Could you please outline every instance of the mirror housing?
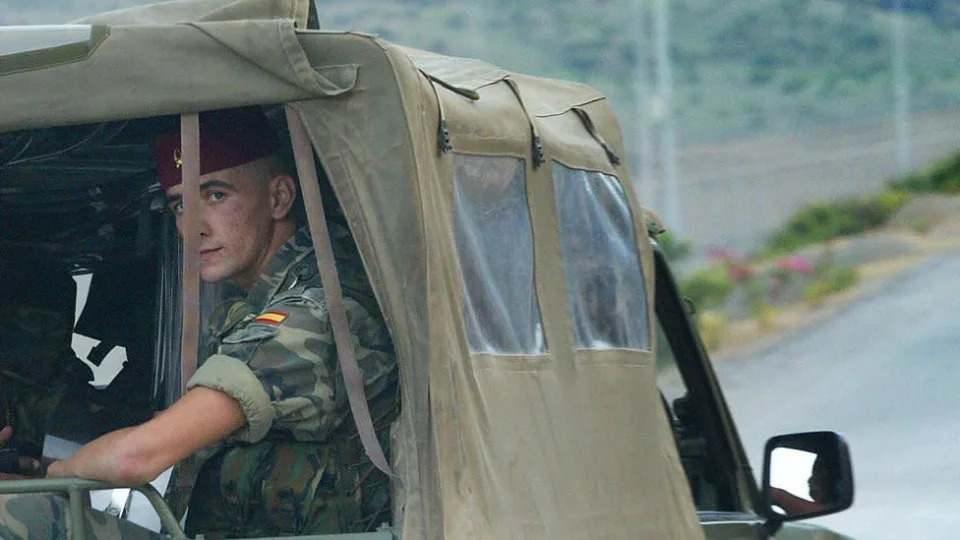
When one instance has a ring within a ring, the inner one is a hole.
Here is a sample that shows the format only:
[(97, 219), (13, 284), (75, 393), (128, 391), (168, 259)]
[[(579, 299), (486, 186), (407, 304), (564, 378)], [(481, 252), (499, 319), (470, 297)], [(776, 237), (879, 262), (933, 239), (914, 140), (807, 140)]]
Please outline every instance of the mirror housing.
[(842, 436), (834, 432), (820, 431), (776, 436), (770, 439), (765, 446), (761, 497), (763, 515), (767, 519), (766, 528), (770, 535), (774, 535), (784, 522), (804, 519), (836, 513), (848, 508), (853, 504), (854, 487), (852, 467), (848, 446)]

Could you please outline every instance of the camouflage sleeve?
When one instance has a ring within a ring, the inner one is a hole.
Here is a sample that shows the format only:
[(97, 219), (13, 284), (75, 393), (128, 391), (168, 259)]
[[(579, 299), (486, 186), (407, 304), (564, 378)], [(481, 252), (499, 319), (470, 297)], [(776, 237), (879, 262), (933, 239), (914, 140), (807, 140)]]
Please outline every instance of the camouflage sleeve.
[(247, 425), (231, 435), (232, 439), (248, 442), (255, 442), (263, 438), (269, 430), (275, 418), (275, 414), (270, 398), (257, 378), (247, 365), (235, 358), (221, 354), (209, 356), (188, 382), (187, 388), (204, 387), (220, 391), (234, 398), (240, 405), (247, 421)]
[[(268, 306), (263, 314), (225, 336), (218, 354), (211, 357), (200, 367), (188, 386), (205, 386), (225, 392), (240, 402), (248, 421), (247, 426), (232, 435), (229, 440), (252, 442), (260, 440), (271, 430), (288, 433), (298, 440), (323, 440), (349, 416), (349, 406), (337, 358), (332, 329), (321, 289), (308, 289), (299, 295), (284, 297)], [(386, 386), (395, 369), (395, 358), (385, 325), (355, 301), (346, 297), (344, 301), (358, 362), (362, 370), (369, 400)]]

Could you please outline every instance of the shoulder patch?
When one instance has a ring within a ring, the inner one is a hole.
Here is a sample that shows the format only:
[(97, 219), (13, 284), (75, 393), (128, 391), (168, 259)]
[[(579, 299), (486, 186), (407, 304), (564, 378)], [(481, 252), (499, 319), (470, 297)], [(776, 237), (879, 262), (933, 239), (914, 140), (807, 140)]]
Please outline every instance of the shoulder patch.
[(286, 313), (278, 311), (267, 311), (254, 318), (251, 322), (254, 323), (263, 323), (275, 325), (280, 325), (288, 316)]

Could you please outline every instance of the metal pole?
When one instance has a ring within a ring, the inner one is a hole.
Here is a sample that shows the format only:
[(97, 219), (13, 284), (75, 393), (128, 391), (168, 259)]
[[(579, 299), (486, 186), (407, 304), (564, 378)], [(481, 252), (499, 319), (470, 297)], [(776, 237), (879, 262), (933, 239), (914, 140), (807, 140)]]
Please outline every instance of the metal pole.
[[(637, 5), (635, 38), (634, 42), (636, 61), (634, 91), (634, 101), (637, 129), (639, 153), (639, 177), (635, 179), (634, 184), (635, 191), (639, 191), (640, 187), (645, 185), (646, 189), (650, 190), (654, 176), (654, 159), (652, 135), (650, 124), (650, 98), (651, 92), (649, 70), (649, 28), (647, 22), (647, 0), (638, 0)], [(648, 191), (646, 196), (652, 196)]]
[(71, 540), (85, 540), (85, 524), (83, 508), (82, 495), (80, 489), (71, 485), (68, 489), (70, 521), (71, 521)]
[(678, 238), (683, 234), (682, 210), (677, 161), (672, 99), (672, 71), (669, 54), (669, 0), (656, 0), (656, 43), (659, 99), (662, 107), (662, 120), (660, 126), (661, 135), (660, 140), (664, 189), (664, 208), (666, 227), (674, 232)]
[(906, 63), (906, 52), (903, 5), (901, 0), (893, 0), (893, 12), (891, 17), (892, 37), (892, 70), (895, 100), (896, 165), (898, 173), (902, 175), (908, 172), (911, 166), (912, 148), (909, 113), (910, 107), (910, 91)]

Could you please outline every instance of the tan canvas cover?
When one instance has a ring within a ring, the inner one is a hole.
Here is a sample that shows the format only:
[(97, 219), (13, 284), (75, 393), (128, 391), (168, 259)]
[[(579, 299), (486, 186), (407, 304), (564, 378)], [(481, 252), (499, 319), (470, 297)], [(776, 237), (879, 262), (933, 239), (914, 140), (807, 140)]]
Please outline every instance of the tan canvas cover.
[[(74, 54), (66, 54), (63, 46), (47, 51), (28, 51), (3, 57), (0, 72), (4, 117), (0, 119), (0, 130), (7, 131), (47, 125), (63, 125), (172, 114), (190, 110), (207, 110), (230, 105), (276, 103), (338, 95), (351, 89), (355, 81), (357, 65), (315, 65), (307, 58), (298, 40), (296, 28), (306, 26), (308, 0), (204, 0), (190, 10), (197, 22), (176, 23), (170, 8), (193, 3), (179, 2), (141, 7), (86, 19), (92, 25), (86, 49)], [(301, 18), (257, 18), (284, 13)], [(245, 18), (241, 7), (248, 9), (251, 18)], [(123, 24), (105, 24), (114, 18)], [(15, 30), (3, 29), (4, 33), (15, 34)]]
[[(603, 97), (584, 85), (515, 75), (480, 62), (449, 58), (397, 47), (363, 34), (298, 31), (292, 17), (303, 17), (309, 2), (210, 1), (173, 3), (91, 18), (108, 33), (82, 59), (52, 65), (43, 54), (21, 61), (19, 71), (1, 73), (0, 131), (187, 112), (255, 103), (295, 103), (346, 213), (397, 346), (404, 404), (394, 447), (403, 538), (699, 538), (703, 537), (656, 386), (652, 335), (653, 261), (641, 213), (625, 166), (614, 164), (624, 152), (616, 119)], [(460, 233), (465, 227), (461, 190), (484, 190), (484, 175), (513, 166), (525, 217), (529, 224), (533, 264), (531, 271), (537, 319), (529, 352), (507, 354), (471, 337), (470, 293)], [(563, 231), (582, 212), (560, 211), (564, 187), (583, 181), (611, 198), (606, 206), (584, 207), (582, 215), (602, 216), (619, 208), (635, 219), (625, 221), (643, 293), (623, 291), (645, 303), (636, 313), (647, 341), (592, 348), (569, 289), (568, 277), (580, 268), (568, 263), (569, 250), (584, 248)], [(535, 158), (534, 137), (542, 143), (542, 165)], [(444, 149), (443, 124), (449, 129), (449, 151)], [(481, 180), (460, 182), (461, 175)]]
[(308, 28), (308, 19), (313, 3), (299, 0), (173, 0), (166, 2), (134, 7), (85, 17), (75, 22), (79, 24), (107, 24), (115, 26), (145, 24), (149, 25), (242, 20), (273, 19), (286, 19), (294, 21), (302, 30)]

